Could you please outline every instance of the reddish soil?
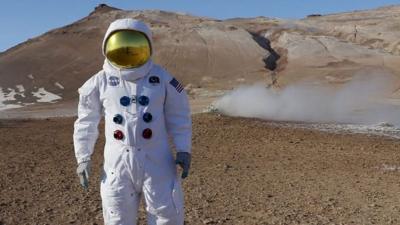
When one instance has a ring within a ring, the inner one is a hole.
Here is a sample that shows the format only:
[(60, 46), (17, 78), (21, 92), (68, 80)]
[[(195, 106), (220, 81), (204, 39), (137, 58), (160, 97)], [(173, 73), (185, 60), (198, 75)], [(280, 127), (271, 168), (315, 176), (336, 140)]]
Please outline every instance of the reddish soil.
[[(376, 136), (325, 133), (316, 131), (285, 128), (274, 126), (265, 121), (223, 117), (212, 114), (194, 114), (193, 162), (191, 174), (184, 182), (186, 198), (186, 224), (239, 224), (243, 225), (260, 224), (400, 224), (400, 152), (400, 141)], [(93, 158), (94, 163), (90, 189), (86, 193), (80, 186), (75, 172), (76, 164), (73, 152), (72, 134), (73, 130), (73, 117), (63, 119), (0, 121), (0, 224), (103, 224), (102, 219), (101, 199), (99, 193), (99, 175), (102, 159), (102, 147), (105, 138), (101, 135)], [(143, 206), (139, 224), (145, 224)]]

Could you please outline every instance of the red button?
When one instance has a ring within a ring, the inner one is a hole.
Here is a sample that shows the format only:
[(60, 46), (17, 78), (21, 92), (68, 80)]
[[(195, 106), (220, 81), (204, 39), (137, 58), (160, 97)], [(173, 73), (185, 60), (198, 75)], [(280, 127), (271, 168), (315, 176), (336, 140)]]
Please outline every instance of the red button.
[(142, 134), (143, 136), (143, 138), (148, 139), (150, 139), (152, 136), (152, 130), (148, 128), (144, 129)]
[(124, 137), (124, 135), (122, 131), (118, 130), (115, 130), (117, 131), (114, 131), (114, 138), (118, 140), (122, 140)]

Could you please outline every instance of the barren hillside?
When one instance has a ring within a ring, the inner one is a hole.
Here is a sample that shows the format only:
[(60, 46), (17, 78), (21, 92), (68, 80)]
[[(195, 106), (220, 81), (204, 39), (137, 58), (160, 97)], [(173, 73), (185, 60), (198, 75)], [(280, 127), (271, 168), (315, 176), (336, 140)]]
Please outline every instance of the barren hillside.
[[(244, 19), (238, 18), (221, 21), (213, 19), (163, 11), (124, 11), (104, 5), (100, 5), (86, 17), (67, 26), (55, 29), (12, 48), (0, 54), (0, 117), (21, 117), (61, 115), (74, 115), (77, 96), (77, 89), (83, 82), (100, 69), (104, 59), (101, 53), (101, 41), (109, 23), (118, 18), (130, 17), (140, 19), (150, 24), (154, 34), (155, 44), (155, 61), (165, 67), (185, 84), (190, 94), (194, 111), (202, 111), (209, 103), (223, 92), (243, 83), (263, 82), (267, 85), (275, 79), (279, 88), (291, 83), (305, 80), (314, 84), (340, 85), (351, 80), (354, 74), (361, 70), (370, 69), (392, 73), (396, 76), (400, 77), (398, 42), (399, 30), (397, 26), (399, 6), (380, 8), (375, 10), (351, 12), (324, 16), (316, 16), (300, 20), (286, 20), (262, 17)], [(394, 89), (392, 98), (399, 98), (399, 92)]]

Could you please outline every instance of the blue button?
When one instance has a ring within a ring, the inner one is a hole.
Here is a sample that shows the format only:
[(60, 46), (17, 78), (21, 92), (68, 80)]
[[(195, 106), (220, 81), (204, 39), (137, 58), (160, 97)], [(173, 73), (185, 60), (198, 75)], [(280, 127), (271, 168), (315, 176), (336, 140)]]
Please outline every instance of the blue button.
[(138, 99), (139, 104), (143, 106), (147, 106), (149, 103), (149, 98), (146, 96), (140, 96)]
[(143, 114), (143, 120), (148, 123), (151, 122), (152, 118), (152, 114), (148, 112), (147, 112)]
[(124, 106), (126, 106), (130, 105), (131, 101), (131, 100), (128, 96), (124, 96), (120, 98), (120, 104)]
[(113, 119), (113, 122), (117, 124), (122, 124), (123, 120), (123, 119), (122, 115), (118, 114), (116, 114)]

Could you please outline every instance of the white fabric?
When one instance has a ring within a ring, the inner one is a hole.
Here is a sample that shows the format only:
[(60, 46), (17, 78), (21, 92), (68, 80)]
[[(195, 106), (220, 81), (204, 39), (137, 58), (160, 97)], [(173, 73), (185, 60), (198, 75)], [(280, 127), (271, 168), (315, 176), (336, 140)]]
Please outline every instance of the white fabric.
[[(174, 78), (161, 67), (152, 63), (152, 62), (134, 70), (119, 70), (106, 61), (102, 71), (93, 76), (79, 89), (80, 97), (78, 109), (78, 118), (75, 123), (74, 136), (75, 154), (78, 162), (90, 160), (98, 134), (97, 127), (103, 112), (105, 119), (105, 130), (106, 142), (104, 150), (104, 171), (101, 184), (101, 193), (103, 204), (103, 214), (106, 225), (123, 224), (123, 225), (136, 224), (137, 211), (140, 195), (144, 195), (148, 217), (148, 224), (155, 225), (178, 225), (183, 224), (183, 195), (169, 143), (169, 137), (171, 137), (177, 151), (191, 152), (191, 121), (189, 104), (185, 91), (179, 92), (177, 88), (169, 83)], [(151, 37), (149, 29), (144, 27), (143, 23), (135, 22), (130, 19), (116, 21), (111, 24), (106, 37), (115, 29), (130, 29), (142, 31)], [(145, 106), (133, 102), (128, 106), (120, 105), (120, 98), (124, 96), (133, 97), (145, 96), (149, 97), (149, 104)], [(152, 131), (152, 137), (146, 140), (142, 135), (142, 131), (149, 127)], [(113, 135), (115, 130), (121, 130), (124, 134), (124, 138), (120, 140), (115, 139)], [(123, 124), (113, 123), (113, 117), (117, 114), (123, 115)], [(145, 122), (142, 115), (146, 112), (151, 113), (153, 117), (151, 122)], [(159, 77), (159, 83), (149, 82), (152, 76)], [(113, 84), (111, 80), (115, 81), (115, 76), (119, 82)]]
[(153, 65), (153, 63), (151, 59), (143, 65), (141, 67), (130, 69), (123, 69), (115, 67), (108, 59), (105, 59), (103, 66), (103, 70), (107, 73), (112, 74), (117, 72), (119, 76), (120, 77), (124, 80), (130, 81), (134, 81), (145, 76), (149, 72)]

